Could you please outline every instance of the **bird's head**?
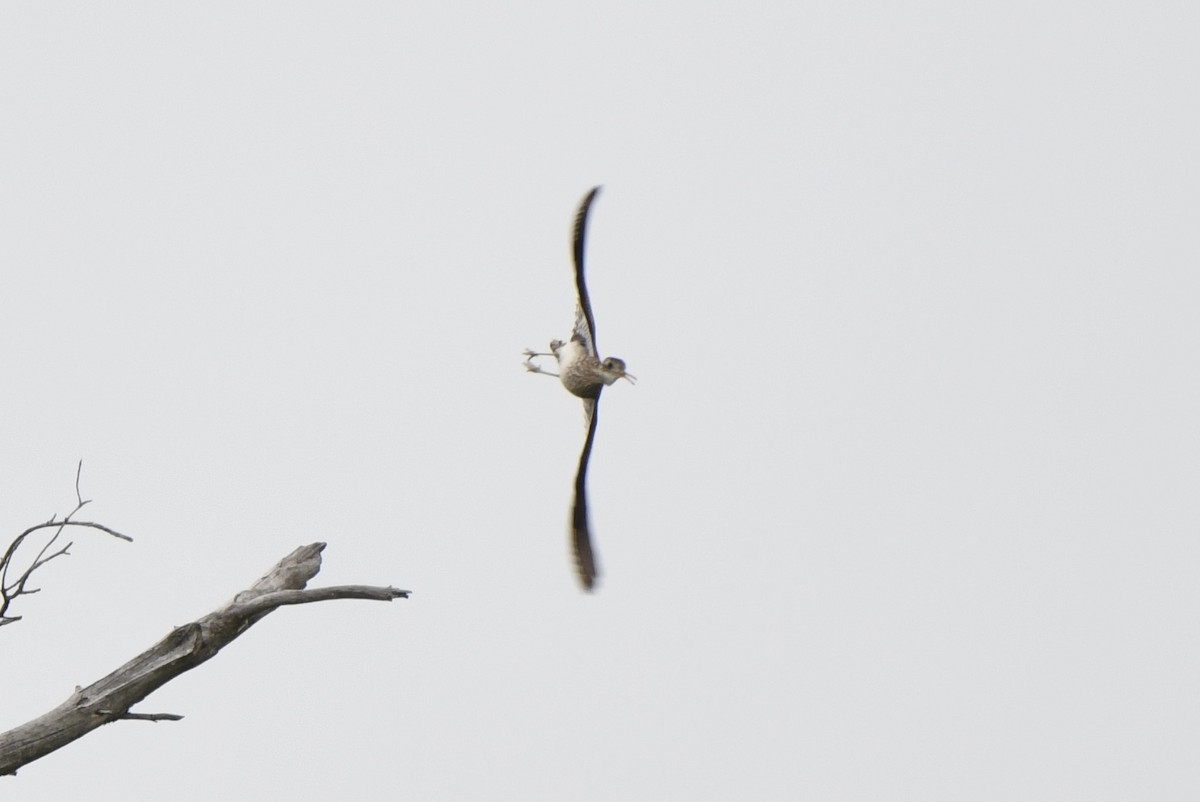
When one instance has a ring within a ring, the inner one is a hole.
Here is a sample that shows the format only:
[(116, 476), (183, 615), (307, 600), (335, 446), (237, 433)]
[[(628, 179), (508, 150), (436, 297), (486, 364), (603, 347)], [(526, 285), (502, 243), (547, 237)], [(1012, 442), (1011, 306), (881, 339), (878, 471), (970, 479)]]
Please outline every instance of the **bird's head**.
[(619, 358), (614, 357), (610, 357), (603, 360), (600, 364), (600, 369), (603, 376), (603, 381), (606, 386), (612, 385), (617, 380), (623, 378), (627, 380), (632, 384), (636, 384), (636, 377), (626, 372), (624, 361)]

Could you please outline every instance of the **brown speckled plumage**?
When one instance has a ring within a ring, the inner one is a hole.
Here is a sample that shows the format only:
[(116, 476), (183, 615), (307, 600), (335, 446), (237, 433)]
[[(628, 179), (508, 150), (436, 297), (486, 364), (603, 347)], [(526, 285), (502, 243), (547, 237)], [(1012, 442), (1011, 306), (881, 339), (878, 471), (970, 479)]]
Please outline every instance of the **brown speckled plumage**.
[[(626, 373), (624, 361), (614, 357), (600, 359), (596, 346), (595, 324), (585, 280), (584, 263), (586, 232), (589, 210), (599, 191), (598, 185), (584, 197), (576, 215), (573, 234), (573, 253), (578, 301), (572, 335), (567, 342), (551, 341), (550, 349), (558, 364), (560, 382), (572, 394), (583, 399), (587, 431), (586, 439), (580, 455), (574, 487), (571, 521), (571, 543), (580, 582), (589, 591), (594, 588), (599, 572), (591, 541), (586, 485), (586, 477), (596, 430), (599, 397), (603, 388), (624, 377), (632, 382), (634, 377)], [(533, 372), (546, 372), (531, 363), (532, 357), (544, 355), (528, 351), (527, 368)]]

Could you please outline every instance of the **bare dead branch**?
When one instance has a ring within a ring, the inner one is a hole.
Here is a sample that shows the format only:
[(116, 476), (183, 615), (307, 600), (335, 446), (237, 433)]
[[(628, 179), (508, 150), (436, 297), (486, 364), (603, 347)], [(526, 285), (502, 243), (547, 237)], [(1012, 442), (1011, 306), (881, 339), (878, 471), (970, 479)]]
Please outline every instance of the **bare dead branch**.
[(77, 467), (77, 472), (75, 486), (77, 501), (76, 511), (89, 502), (82, 499), (80, 487), (80, 483), (82, 466), (82, 460), (79, 460)]
[(390, 600), (408, 597), (410, 592), (390, 587), (354, 585), (307, 589), (305, 584), (319, 572), (324, 542), (300, 547), (279, 561), (267, 574), (222, 607), (194, 621), (174, 629), (163, 640), (103, 678), (83, 689), (77, 688), (70, 698), (43, 716), (0, 735), (0, 775), (12, 774), (23, 766), (58, 749), (108, 722), (125, 719), (152, 720), (178, 720), (175, 714), (134, 714), (129, 709), (167, 682), (210, 659), (260, 619), (281, 606), (340, 599)]
[[(183, 715), (165, 713), (155, 714), (126, 713), (116, 718), (120, 720), (136, 720), (156, 722), (161, 721), (178, 721), (184, 719)], [(104, 711), (97, 711), (98, 714), (107, 716), (111, 715), (111, 711), (102, 710)]]
[(101, 524), (93, 522), (64, 519), (60, 521), (51, 521), (33, 526), (25, 530), (18, 537), (23, 538), (41, 529), (54, 528), (58, 529), (69, 526), (90, 528), (99, 530), (119, 539), (129, 542), (133, 542), (133, 538)]
[(262, 611), (269, 611), (281, 606), (302, 604), (339, 599), (350, 599), (388, 601), (398, 598), (408, 598), (410, 591), (389, 587), (351, 585), (299, 590), (282, 590), (270, 592), (252, 599), (234, 604), (234, 609), (246, 616), (255, 615)]
[[(90, 501), (82, 498), (80, 487), (82, 460), (77, 467), (75, 486), (77, 503), (74, 509), (60, 521), (54, 515), (46, 522), (30, 527), (16, 537), (0, 559), (0, 627), (21, 620), (21, 616), (8, 615), (10, 606), (20, 596), (36, 593), (39, 589), (29, 587), (28, 583), (35, 571), (56, 558), (69, 554), (71, 542), (52, 551), (67, 526), (97, 529), (121, 540), (132, 542), (132, 538), (99, 523), (73, 520), (74, 516)], [(33, 558), (21, 570), (15, 567), (14, 562), (20, 549), (33, 534), (42, 530), (54, 530), (50, 537), (43, 543)], [(10, 570), (19, 573), (10, 581)]]

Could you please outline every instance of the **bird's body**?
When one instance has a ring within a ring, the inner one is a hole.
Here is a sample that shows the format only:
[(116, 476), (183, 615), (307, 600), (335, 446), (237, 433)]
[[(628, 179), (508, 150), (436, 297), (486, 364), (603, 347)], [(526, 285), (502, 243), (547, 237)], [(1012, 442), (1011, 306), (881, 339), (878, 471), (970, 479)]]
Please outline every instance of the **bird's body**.
[(580, 341), (573, 339), (556, 347), (550, 346), (558, 364), (560, 381), (566, 390), (581, 398), (594, 399), (598, 397), (600, 390), (604, 385), (602, 380), (598, 378), (599, 361), (588, 352)]
[[(598, 418), (598, 403), (601, 390), (623, 377), (633, 383), (634, 377), (625, 371), (625, 362), (614, 357), (600, 359), (595, 344), (595, 326), (584, 276), (584, 248), (588, 213), (600, 187), (595, 187), (584, 197), (576, 216), (573, 239), (576, 286), (578, 295), (574, 328), (568, 341), (552, 340), (549, 353), (541, 353), (526, 349), (526, 368), (531, 372), (558, 376), (562, 384), (569, 392), (583, 400), (588, 431), (580, 458), (575, 481), (575, 498), (572, 510), (572, 545), (580, 580), (585, 589), (592, 590), (599, 573), (592, 548), (587, 502), (586, 476)], [(532, 362), (536, 356), (555, 356), (559, 369), (559, 374), (551, 374)]]
[(602, 361), (588, 351), (581, 339), (574, 337), (567, 342), (555, 341), (551, 342), (551, 350), (558, 364), (560, 381), (567, 390), (578, 397), (586, 399), (596, 399), (604, 386), (612, 385), (618, 378), (626, 377), (623, 361), (612, 358)]

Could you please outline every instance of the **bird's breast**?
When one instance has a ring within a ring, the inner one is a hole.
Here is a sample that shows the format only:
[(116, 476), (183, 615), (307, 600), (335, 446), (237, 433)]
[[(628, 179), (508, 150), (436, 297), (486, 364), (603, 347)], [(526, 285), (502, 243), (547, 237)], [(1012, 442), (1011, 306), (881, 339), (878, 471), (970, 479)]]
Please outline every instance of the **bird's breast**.
[(570, 340), (555, 350), (554, 354), (561, 372), (565, 372), (575, 366), (579, 365), (581, 360), (585, 359), (588, 355), (582, 345), (576, 340)]
[(578, 397), (585, 398), (597, 398), (603, 384), (596, 378), (593, 364), (595, 361), (579, 342), (573, 340), (566, 343), (555, 352), (560, 374), (560, 381), (567, 390)]

